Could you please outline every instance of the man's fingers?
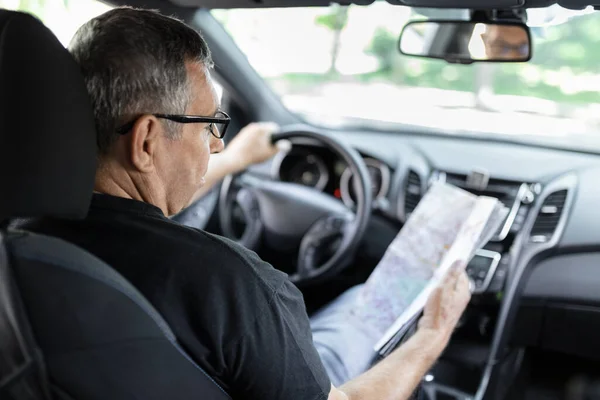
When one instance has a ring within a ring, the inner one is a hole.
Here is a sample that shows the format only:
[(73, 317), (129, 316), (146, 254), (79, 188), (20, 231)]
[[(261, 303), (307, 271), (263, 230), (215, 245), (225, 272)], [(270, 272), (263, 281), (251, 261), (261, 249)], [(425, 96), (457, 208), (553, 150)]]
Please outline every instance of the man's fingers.
[(458, 270), (460, 271), (453, 271), (449, 273), (446, 281), (445, 282), (444, 287), (445, 291), (452, 292), (459, 292), (468, 291), (469, 281), (466, 272)]
[(471, 298), (471, 293), (469, 287), (469, 280), (468, 276), (462, 267), (460, 263), (455, 263), (455, 267), (457, 264), (459, 268), (453, 267), (448, 273), (444, 282), (443, 281), (442, 289), (444, 298), (444, 302), (448, 302), (454, 304), (460, 308), (464, 308)]
[(453, 271), (456, 273), (459, 273), (465, 270), (466, 264), (465, 262), (461, 260), (457, 260), (452, 264), (451, 269)]
[(469, 280), (465, 270), (465, 263), (459, 261), (454, 263), (452, 267), (442, 282), (431, 294), (425, 307), (423, 316), (419, 322), (419, 329), (431, 329), (439, 333), (445, 337), (449, 337), (454, 330), (470, 299)]
[(260, 123), (261, 128), (268, 132), (268, 133), (272, 133), (277, 132), (280, 128), (278, 124), (273, 122), (262, 122), (264, 123)]
[(455, 261), (447, 275), (445, 283), (447, 285), (446, 287), (450, 288), (450, 287), (456, 290), (462, 277), (466, 276), (464, 262), (460, 261)]
[(461, 272), (457, 279), (456, 284), (456, 290), (460, 291), (461, 292), (465, 291), (470, 292), (469, 289), (469, 279), (466, 273), (465, 272)]
[(269, 136), (273, 133), (277, 132), (280, 128), (278, 124), (273, 122), (257, 122), (250, 125), (249, 125), (261, 132), (261, 133), (269, 135)]
[[(257, 124), (262, 134), (268, 142), (272, 145), (272, 141), (271, 139), (272, 135), (280, 130), (279, 125), (273, 122), (262, 122)], [(291, 144), (287, 141), (279, 141), (273, 146), (274, 150), (279, 151), (289, 151), (291, 148)], [(283, 142), (280, 144), (278, 143)]]
[[(262, 122), (258, 124), (260, 128), (268, 137), (269, 143), (271, 140), (271, 136), (280, 130), (280, 126), (276, 123), (272, 122)], [(275, 144), (276, 151), (289, 152), (292, 147), (292, 143), (288, 140), (278, 140)]]
[(454, 288), (455, 285), (458, 278), (463, 270), (462, 265), (461, 263), (457, 261), (452, 266), (446, 275), (441, 285), (444, 288)]
[(440, 302), (440, 298), (442, 295), (442, 288), (440, 287), (436, 287), (431, 293), (428, 299), (428, 304), (433, 305), (435, 304), (436, 305)]
[(435, 324), (436, 319), (439, 313), (442, 306), (442, 287), (437, 287), (432, 291), (424, 308), (423, 316), (419, 322), (419, 326)]
[(471, 298), (470, 281), (466, 273), (467, 272), (462, 272), (457, 281), (456, 292), (455, 296), (457, 297), (457, 305), (463, 310), (469, 302)]
[(464, 271), (464, 262), (460, 261), (455, 261), (450, 268), (445, 278), (444, 283), (444, 284), (457, 281), (456, 280), (462, 271)]
[(290, 151), (292, 147), (292, 143), (288, 140), (280, 140), (276, 142), (276, 146), (279, 151), (288, 152)]

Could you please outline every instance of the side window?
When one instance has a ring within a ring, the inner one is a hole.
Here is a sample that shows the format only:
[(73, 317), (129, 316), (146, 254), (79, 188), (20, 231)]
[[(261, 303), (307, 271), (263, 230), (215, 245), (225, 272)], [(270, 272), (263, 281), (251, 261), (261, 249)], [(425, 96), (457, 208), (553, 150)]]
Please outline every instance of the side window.
[(225, 105), (228, 100), (228, 98), (227, 94), (224, 89), (223, 85), (220, 83), (219, 79), (212, 74), (212, 79), (217, 92), (217, 94), (219, 98), (222, 103), (222, 105)]
[(57, 37), (65, 47), (68, 46), (70, 40), (78, 28), (87, 21), (111, 9), (112, 7), (98, 0), (0, 0), (0, 8), (25, 12), (32, 14), (39, 18)]
[(221, 106), (222, 110), (229, 114), (232, 119), (228, 129), (228, 132), (224, 139), (226, 144), (237, 134), (242, 127), (251, 122), (246, 114), (226, 88), (220, 81), (219, 77), (213, 74), (212, 77), (218, 96), (221, 102)]

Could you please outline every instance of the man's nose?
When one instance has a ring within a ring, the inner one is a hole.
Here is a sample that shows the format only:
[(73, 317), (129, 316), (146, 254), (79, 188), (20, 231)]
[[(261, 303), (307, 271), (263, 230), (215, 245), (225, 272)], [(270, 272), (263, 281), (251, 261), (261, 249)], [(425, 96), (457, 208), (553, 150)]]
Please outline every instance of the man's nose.
[(220, 139), (214, 136), (211, 136), (211, 138), (210, 149), (211, 153), (217, 153), (221, 152), (224, 148), (224, 144), (223, 139)]

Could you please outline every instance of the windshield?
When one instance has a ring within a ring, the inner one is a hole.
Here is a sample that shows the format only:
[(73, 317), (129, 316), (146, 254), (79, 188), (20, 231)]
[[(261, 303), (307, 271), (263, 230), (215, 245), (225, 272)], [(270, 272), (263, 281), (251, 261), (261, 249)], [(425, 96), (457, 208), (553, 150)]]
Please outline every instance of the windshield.
[(41, 20), (54, 34), (60, 40), (63, 45), (67, 46), (71, 38), (79, 27), (88, 20), (104, 12), (108, 11), (111, 7), (99, 0), (0, 0), (0, 8), (25, 12), (32, 14)]
[(556, 6), (528, 11), (533, 39), (533, 59), (527, 63), (480, 63), (469, 65), (449, 64), (443, 61), (403, 56), (397, 51), (399, 34), (404, 24), (412, 18), (435, 17), (461, 17), (464, 13), (457, 10), (417, 10), (377, 1), (369, 6), (314, 8), (214, 10), (213, 14), (224, 26), (257, 71), (280, 97), (288, 108), (313, 123), (335, 127), (367, 125), (372, 128), (401, 130), (401, 126), (410, 125), (450, 133), (511, 135), (513, 139), (540, 140), (565, 146), (576, 145), (588, 149), (600, 149), (600, 77), (597, 47), (600, 42), (600, 12), (572, 12)]

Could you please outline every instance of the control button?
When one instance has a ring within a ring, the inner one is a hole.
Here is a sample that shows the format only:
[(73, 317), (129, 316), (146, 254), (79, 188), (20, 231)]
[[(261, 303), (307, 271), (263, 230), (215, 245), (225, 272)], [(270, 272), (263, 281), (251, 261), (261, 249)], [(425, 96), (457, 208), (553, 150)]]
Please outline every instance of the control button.
[(331, 217), (327, 218), (325, 226), (323, 228), (328, 230), (331, 231), (339, 231), (340, 229), (343, 225), (345, 221), (341, 218), (337, 217)]
[(488, 271), (484, 270), (479, 270), (477, 274), (477, 278), (481, 279), (485, 279), (488, 273)]
[(497, 280), (504, 281), (506, 277), (507, 273), (507, 268), (503, 267), (500, 267), (496, 272), (495, 277)]
[(525, 205), (522, 205), (519, 209), (511, 227), (511, 231), (514, 233), (520, 231), (524, 223), (528, 213), (530, 207)]
[(493, 278), (488, 289), (489, 292), (498, 292), (503, 289), (507, 274), (508, 270), (506, 265), (499, 265)]
[(530, 238), (530, 241), (533, 243), (545, 243), (549, 241), (549, 237), (546, 235), (535, 235)]
[(528, 189), (523, 196), (521, 201), (522, 201), (523, 204), (532, 204), (535, 199), (535, 194), (529, 189)]

